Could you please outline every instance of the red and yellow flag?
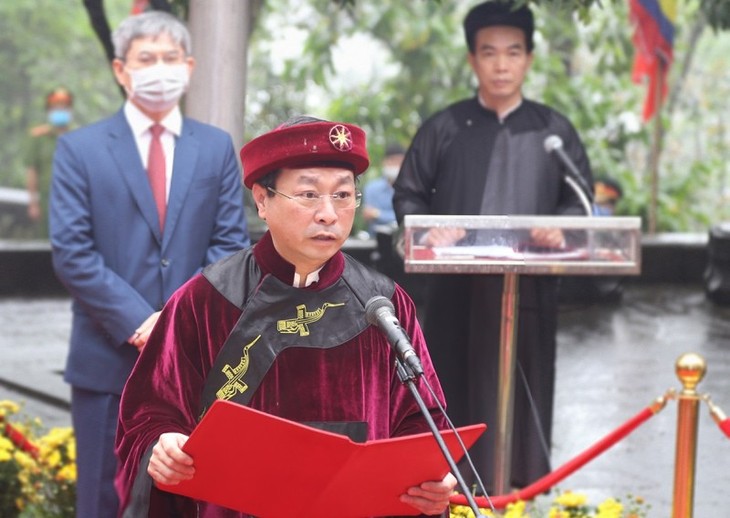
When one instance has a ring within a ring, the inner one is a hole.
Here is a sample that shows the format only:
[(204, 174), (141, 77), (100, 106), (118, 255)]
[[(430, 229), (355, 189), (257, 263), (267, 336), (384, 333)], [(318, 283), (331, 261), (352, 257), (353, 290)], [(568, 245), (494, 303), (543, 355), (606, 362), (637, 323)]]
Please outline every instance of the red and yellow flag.
[[(643, 110), (643, 121), (648, 121), (661, 105), (667, 92), (666, 77), (673, 60), (673, 46), (676, 17), (676, 0), (629, 0), (631, 21), (635, 29), (633, 37), (635, 52), (632, 74), (632, 80), (636, 83), (641, 83), (644, 77), (649, 76), (648, 88)], [(657, 96), (658, 81), (661, 81), (661, 95)]]

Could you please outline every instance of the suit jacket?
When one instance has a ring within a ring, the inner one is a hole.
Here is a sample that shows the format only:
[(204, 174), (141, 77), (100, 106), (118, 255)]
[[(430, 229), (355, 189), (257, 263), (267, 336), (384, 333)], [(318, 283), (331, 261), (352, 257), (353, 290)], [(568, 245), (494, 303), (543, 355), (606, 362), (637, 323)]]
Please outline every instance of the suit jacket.
[(120, 394), (138, 355), (136, 348), (125, 342), (149, 315), (160, 309), (173, 292), (203, 267), (249, 245), (244, 214), (241, 174), (230, 136), (221, 130), (187, 118), (183, 119), (181, 135), (176, 140), (164, 235), (160, 232), (153, 194), (129, 124), (121, 110), (111, 117), (64, 135), (59, 139), (54, 157), (50, 203), (50, 233), (54, 271), (73, 297), (73, 318), (69, 351), (64, 378), (72, 385), (87, 389)]

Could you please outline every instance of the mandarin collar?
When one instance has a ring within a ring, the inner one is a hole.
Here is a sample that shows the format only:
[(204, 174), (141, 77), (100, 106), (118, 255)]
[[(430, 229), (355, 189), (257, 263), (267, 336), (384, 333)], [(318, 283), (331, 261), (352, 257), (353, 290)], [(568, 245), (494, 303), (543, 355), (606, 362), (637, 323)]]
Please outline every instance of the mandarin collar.
[[(263, 273), (273, 275), (284, 283), (291, 286), (294, 281), (295, 267), (281, 256), (276, 250), (273, 244), (273, 240), (268, 230), (255, 245), (253, 250), (254, 256)], [(322, 289), (334, 284), (341, 275), (344, 269), (344, 256), (340, 250), (319, 270), (319, 280), (306, 287), (300, 289)]]
[(480, 93), (477, 93), (476, 99), (479, 106), (484, 110), (488, 112), (498, 119), (500, 123), (504, 122), (507, 118), (518, 110), (522, 107), (525, 98), (521, 96), (518, 102), (512, 107), (505, 111), (504, 115), (500, 117), (496, 111), (486, 105), (481, 96)]

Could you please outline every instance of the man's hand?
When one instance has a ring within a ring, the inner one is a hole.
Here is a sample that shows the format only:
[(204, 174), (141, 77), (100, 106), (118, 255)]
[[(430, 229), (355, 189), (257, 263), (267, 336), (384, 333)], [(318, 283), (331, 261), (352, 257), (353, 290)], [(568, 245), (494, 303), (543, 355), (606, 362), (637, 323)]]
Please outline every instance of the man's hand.
[(449, 498), (453, 493), (457, 483), (456, 479), (450, 472), (440, 481), (428, 481), (408, 489), (406, 494), (400, 495), (400, 501), (412, 506), (422, 513), (428, 515), (439, 515), (447, 509), (449, 504)]
[(450, 246), (456, 243), (466, 235), (466, 231), (464, 228), (444, 227), (442, 228), (431, 228), (425, 235), (421, 237), (419, 244), (421, 244), (432, 247), (446, 246)]
[(133, 335), (128, 341), (140, 351), (146, 344), (149, 338), (150, 334), (160, 315), (160, 311), (153, 313), (138, 327)]
[(38, 199), (36, 194), (36, 198), (31, 197), (31, 200), (28, 205), (27, 212), (29, 218), (33, 221), (38, 221), (42, 218), (42, 213)]
[(361, 212), (362, 216), (366, 221), (370, 221), (375, 219), (380, 216), (380, 210), (374, 207), (368, 206), (364, 206)]
[(181, 449), (189, 437), (179, 433), (163, 433), (154, 447), (147, 469), (148, 474), (152, 477), (155, 482), (170, 485), (174, 485), (184, 480), (188, 480), (192, 478), (195, 471), (192, 458)]
[(531, 231), (531, 238), (536, 245), (551, 248), (565, 248), (565, 240), (564, 235), (561, 229), (551, 228), (533, 228)]

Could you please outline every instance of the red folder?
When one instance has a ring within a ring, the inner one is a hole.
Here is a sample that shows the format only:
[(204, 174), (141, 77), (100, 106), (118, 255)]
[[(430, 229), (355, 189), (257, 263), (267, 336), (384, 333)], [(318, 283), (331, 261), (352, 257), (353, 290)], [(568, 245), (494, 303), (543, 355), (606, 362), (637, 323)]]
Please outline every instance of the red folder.
[[(226, 401), (217, 399), (192, 433), (183, 449), (195, 459), (196, 474), (192, 479), (173, 486), (159, 485), (161, 489), (265, 518), (291, 517), (346, 518), (419, 514), (415, 509), (400, 502), (399, 497), (408, 488), (424, 481), (442, 479), (450, 469), (432, 433), (356, 443), (344, 436), (316, 429)], [(466, 448), (470, 447), (485, 430), (487, 425), (479, 424), (457, 429)], [(442, 436), (456, 463), (464, 455), (453, 431), (442, 431)]]

